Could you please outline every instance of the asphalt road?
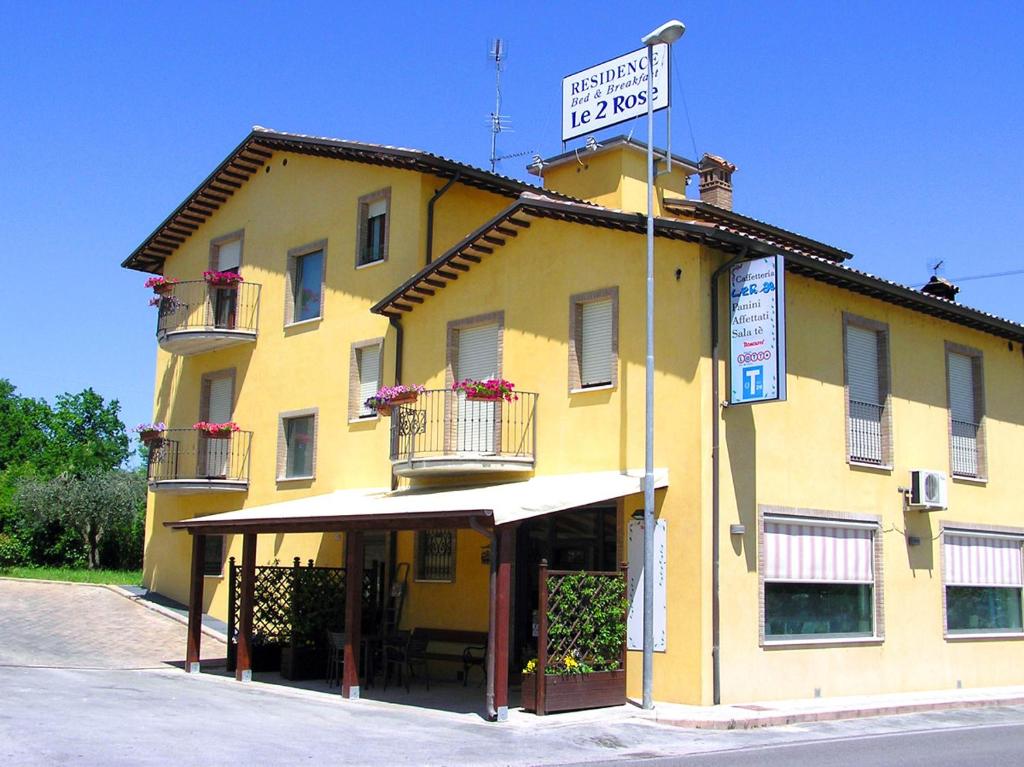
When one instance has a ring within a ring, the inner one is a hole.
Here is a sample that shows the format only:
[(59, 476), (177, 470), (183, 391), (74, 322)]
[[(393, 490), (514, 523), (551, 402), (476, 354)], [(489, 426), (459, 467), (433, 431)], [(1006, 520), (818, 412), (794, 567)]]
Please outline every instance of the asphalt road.
[(626, 716), (621, 711), (583, 721), (568, 714), (538, 718), (524, 714), (503, 725), (489, 723), (472, 714), (369, 701), (343, 701), (338, 695), (261, 683), (239, 684), (219, 673), (187, 675), (172, 666), (184, 645), (184, 627), (103, 589), (14, 584), (0, 579), (0, 764), (18, 767), (38, 765), (284, 765), (648, 765), (796, 767), (998, 765), (1002, 767), (1024, 764), (1024, 706), (939, 712), (740, 731), (686, 730)]

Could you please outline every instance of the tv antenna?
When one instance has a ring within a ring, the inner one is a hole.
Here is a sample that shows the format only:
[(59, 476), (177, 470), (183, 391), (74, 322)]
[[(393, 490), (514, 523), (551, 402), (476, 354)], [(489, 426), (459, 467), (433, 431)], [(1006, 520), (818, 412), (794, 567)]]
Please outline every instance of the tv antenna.
[(933, 272), (933, 276), (938, 276), (944, 265), (944, 259), (933, 259), (928, 262), (928, 269)]
[(492, 173), (495, 172), (497, 163), (501, 160), (531, 154), (533, 150), (529, 150), (507, 155), (498, 155), (497, 144), (498, 133), (507, 132), (512, 132), (510, 117), (501, 113), (502, 92), (501, 87), (501, 75), (504, 61), (507, 57), (507, 44), (500, 38), (496, 38), (491, 43), (489, 51), (489, 59), (494, 60), (496, 81), (495, 79), (496, 96), (495, 109), (490, 115), (489, 124), (491, 135), (490, 168)]

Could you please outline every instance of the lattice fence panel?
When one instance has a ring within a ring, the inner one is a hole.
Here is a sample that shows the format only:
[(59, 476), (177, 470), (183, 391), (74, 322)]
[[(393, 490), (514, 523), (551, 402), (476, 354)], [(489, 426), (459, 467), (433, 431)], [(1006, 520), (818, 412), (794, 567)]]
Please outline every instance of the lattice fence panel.
[(565, 671), (567, 664), (583, 664), (592, 671), (615, 670), (623, 667), (623, 650), (625, 639), (625, 622), (628, 606), (625, 594), (625, 576), (622, 572), (606, 573), (585, 572), (553, 573), (547, 575), (547, 670), (551, 672)]

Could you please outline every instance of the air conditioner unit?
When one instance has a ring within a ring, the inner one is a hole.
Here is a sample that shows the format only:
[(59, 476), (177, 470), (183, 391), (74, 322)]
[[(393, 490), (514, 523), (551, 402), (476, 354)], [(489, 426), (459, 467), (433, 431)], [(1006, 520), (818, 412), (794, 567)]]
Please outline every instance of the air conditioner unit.
[(911, 478), (909, 507), (925, 510), (936, 510), (948, 508), (947, 483), (947, 477), (945, 472), (930, 470), (920, 469), (911, 471)]

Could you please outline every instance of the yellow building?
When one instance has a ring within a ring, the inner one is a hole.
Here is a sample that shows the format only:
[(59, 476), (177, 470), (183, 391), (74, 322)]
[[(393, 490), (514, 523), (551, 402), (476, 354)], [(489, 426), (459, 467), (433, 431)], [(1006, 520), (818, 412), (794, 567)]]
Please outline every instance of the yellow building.
[[(323, 567), (379, 565), (384, 584), (405, 583), (401, 626), (491, 633), (507, 642), (513, 681), (533, 650), (538, 563), (545, 558), (553, 568), (610, 570), (628, 559), (632, 588), (640, 567), (629, 539), (638, 537), (644, 457), (645, 147), (624, 137), (534, 164), (535, 186), (415, 150), (279, 133), (257, 127), (125, 262), (125, 266), (177, 280), (159, 300), (154, 417), (169, 429), (151, 451), (145, 585), (224, 619), (229, 614), (227, 557), (262, 566), (310, 560)], [(699, 164), (679, 158), (656, 183), (656, 446), (660, 547), (654, 699), (702, 704), (1020, 683), (1023, 524), (1017, 518), (1015, 467), (1024, 439), (1024, 327), (956, 303), (954, 288), (937, 280), (922, 292), (855, 270), (849, 253), (731, 211), (732, 164), (708, 155)], [(743, 260), (785, 258), (785, 401), (730, 406), (730, 273)], [(416, 402), (384, 418), (362, 403), (381, 386), (398, 382), (426, 387)], [(499, 403), (470, 401), (451, 386), (465, 378), (512, 380), (519, 399)], [(496, 715), (507, 700), (508, 668), (492, 668), (489, 706)], [(204, 439), (192, 426), (196, 421), (238, 423), (226, 439)], [(627, 667), (629, 693), (640, 692), (639, 653), (631, 636)], [(210, 284), (206, 270), (241, 274), (239, 285)], [(699, 200), (685, 197), (690, 176), (698, 176)]]

